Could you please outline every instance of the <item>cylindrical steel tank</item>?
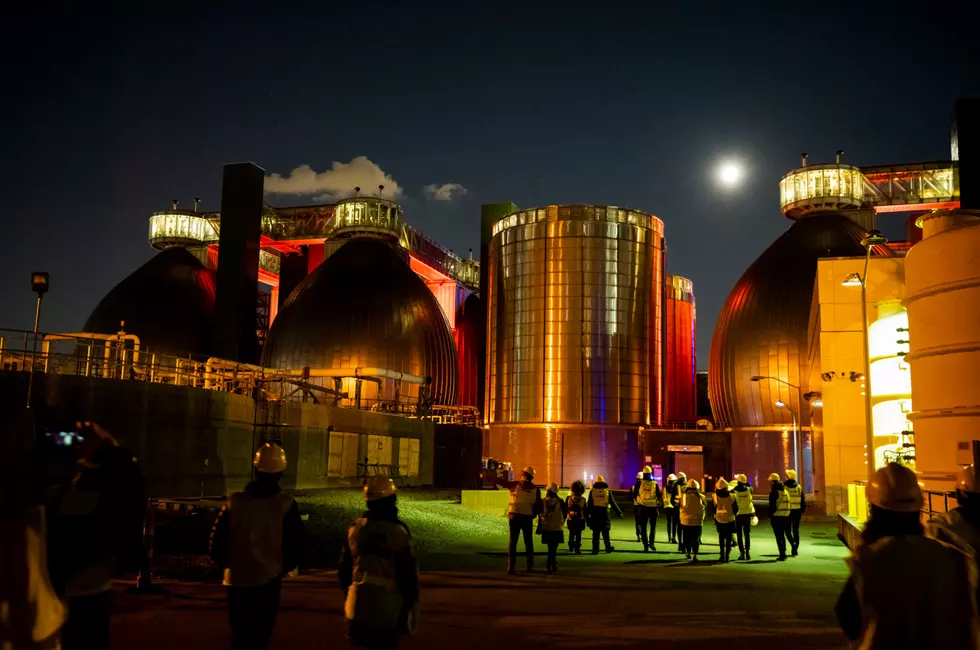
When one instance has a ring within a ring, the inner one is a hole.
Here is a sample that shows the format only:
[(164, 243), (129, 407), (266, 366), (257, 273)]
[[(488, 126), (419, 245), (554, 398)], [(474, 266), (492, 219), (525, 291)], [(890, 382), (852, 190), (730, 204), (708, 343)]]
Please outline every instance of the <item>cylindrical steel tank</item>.
[(909, 250), (905, 264), (910, 351), (906, 359), (910, 366), (913, 394), (913, 412), (910, 416), (915, 428), (916, 466), (927, 486), (934, 489), (952, 489), (952, 478), (960, 465), (972, 463), (972, 441), (980, 439), (980, 291), (980, 211), (938, 212), (923, 218), (923, 239)]
[(696, 320), (695, 301), (692, 281), (681, 276), (667, 275), (665, 284), (666, 322), (666, 376), (664, 381), (665, 393), (665, 420), (672, 421), (694, 419), (696, 415), (697, 398), (696, 391)]
[(487, 407), (490, 455), (519, 465), (532, 464), (538, 469), (540, 480), (564, 481), (601, 474), (615, 487), (633, 483), (636, 471), (637, 427), (651, 423), (652, 399), (662, 402), (662, 336), (663, 224), (658, 218), (642, 212), (613, 207), (552, 205), (513, 213), (494, 223), (489, 251)]
[(478, 399), (478, 349), (479, 343), (484, 337), (485, 323), (483, 319), (484, 313), (480, 298), (477, 294), (470, 294), (459, 306), (456, 313), (454, 333), (457, 349), (459, 368), (459, 391), (457, 399), (457, 404), (464, 406), (482, 407)]

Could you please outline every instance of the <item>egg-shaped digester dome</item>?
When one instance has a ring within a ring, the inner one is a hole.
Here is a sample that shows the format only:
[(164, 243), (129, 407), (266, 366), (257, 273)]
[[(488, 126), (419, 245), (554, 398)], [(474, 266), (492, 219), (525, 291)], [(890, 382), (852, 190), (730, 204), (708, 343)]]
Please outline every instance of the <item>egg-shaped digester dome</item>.
[[(793, 426), (793, 411), (800, 414), (799, 391), (786, 383), (801, 386), (801, 362), (807, 355), (807, 333), (818, 258), (861, 256), (865, 253), (860, 241), (866, 233), (861, 227), (840, 213), (824, 213), (798, 220), (784, 233), (743, 273), (726, 300), (714, 330), (709, 361), (709, 392), (715, 420), (738, 429), (762, 429)], [(771, 379), (752, 381), (753, 376), (776, 378), (782, 382)], [(782, 400), (790, 409), (775, 406), (776, 400)]]
[[(388, 244), (376, 239), (358, 238), (346, 243), (299, 284), (282, 306), (270, 330), (263, 352), (263, 366), (277, 369), (343, 369), (382, 368), (417, 376), (431, 376), (431, 395), (437, 404), (455, 404), (458, 387), (457, 356), (452, 332), (437, 300), (421, 280)], [(366, 385), (364, 398), (371, 399)]]
[(183, 355), (190, 353), (210, 357), (214, 332), (215, 302), (215, 275), (202, 264), (194, 255), (184, 248), (170, 248), (159, 253), (115, 286), (97, 305), (84, 325), (84, 332), (113, 334), (119, 331), (121, 321), (126, 332), (137, 335), (143, 348)]

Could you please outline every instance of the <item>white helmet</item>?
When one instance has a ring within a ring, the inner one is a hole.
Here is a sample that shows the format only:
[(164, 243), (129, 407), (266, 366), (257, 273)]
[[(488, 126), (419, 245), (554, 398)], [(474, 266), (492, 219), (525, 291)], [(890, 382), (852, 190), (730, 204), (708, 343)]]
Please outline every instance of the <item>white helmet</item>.
[(638, 480), (643, 478), (643, 472), (638, 472), (636, 476), (636, 477)]
[(728, 487), (728, 483), (724, 478), (720, 478), (717, 482), (716, 485), (716, 489), (725, 489)]
[(556, 482), (552, 482), (547, 486), (547, 491), (553, 492), (557, 494), (559, 489), (557, 484)]
[(893, 462), (877, 470), (867, 490), (867, 500), (872, 504), (883, 509), (898, 512), (914, 513), (921, 510), (923, 503), (923, 496), (915, 474), (911, 469)]
[(529, 465), (523, 468), (522, 473), (527, 475), (532, 479), (533, 479), (535, 475), (535, 471), (533, 467)]
[(256, 451), (253, 461), (253, 465), (258, 472), (273, 474), (285, 471), (287, 463), (284, 449), (276, 443), (266, 443)]
[(975, 470), (972, 464), (961, 469), (958, 475), (957, 484), (957, 490), (964, 493), (971, 493), (975, 494), (979, 492), (977, 486)]
[(700, 485), (698, 481), (692, 478), (693, 479), (688, 480), (687, 484), (687, 488), (689, 489), (693, 488), (694, 489), (700, 490)]
[(365, 501), (369, 502), (385, 498), (396, 494), (396, 487), (391, 478), (384, 476), (377, 475), (369, 478), (365, 484), (364, 489)]
[(674, 474), (672, 473), (668, 475), (668, 481), (675, 481), (677, 480), (677, 476)]

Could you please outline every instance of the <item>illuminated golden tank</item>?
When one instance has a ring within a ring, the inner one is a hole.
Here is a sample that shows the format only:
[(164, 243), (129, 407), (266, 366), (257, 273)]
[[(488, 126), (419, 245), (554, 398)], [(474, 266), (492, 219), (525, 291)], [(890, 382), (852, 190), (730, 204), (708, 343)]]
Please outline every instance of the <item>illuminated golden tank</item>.
[(515, 212), (494, 223), (489, 250), (487, 414), (490, 454), (521, 465), (533, 464), (557, 482), (601, 473), (612, 485), (631, 483), (636, 473), (636, 429), (662, 418), (663, 370), (663, 223), (651, 214), (613, 207), (555, 205)]

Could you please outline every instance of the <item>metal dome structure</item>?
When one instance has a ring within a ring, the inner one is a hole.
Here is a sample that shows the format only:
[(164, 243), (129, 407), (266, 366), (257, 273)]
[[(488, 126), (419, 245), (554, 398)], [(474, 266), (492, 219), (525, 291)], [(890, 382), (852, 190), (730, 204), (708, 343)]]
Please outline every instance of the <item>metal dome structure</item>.
[[(798, 220), (784, 233), (743, 273), (726, 300), (714, 330), (709, 361), (709, 392), (714, 418), (736, 429), (781, 430), (792, 425), (792, 411), (800, 412), (799, 391), (791, 386), (801, 386), (801, 360), (806, 354), (808, 322), (815, 280), (817, 260), (824, 257), (863, 256), (865, 251), (860, 242), (866, 231), (840, 213), (826, 212)], [(790, 409), (776, 407), (776, 400), (784, 402)], [(752, 377), (776, 378), (772, 380), (752, 381)]]
[(300, 283), (281, 307), (270, 331), (263, 353), (262, 365), (269, 368), (294, 370), (303, 368), (344, 369), (381, 368), (410, 375), (431, 377), (430, 393), (436, 404), (455, 405), (458, 388), (458, 361), (453, 335), (437, 300), (421, 280), (387, 243), (376, 238), (360, 237), (346, 243)]
[(206, 268), (194, 255), (184, 248), (174, 247), (162, 251), (115, 286), (97, 305), (84, 325), (84, 332), (113, 334), (122, 329), (139, 337), (141, 346), (153, 350), (183, 355), (188, 353), (209, 356), (212, 348), (214, 330), (216, 285), (214, 273)]

